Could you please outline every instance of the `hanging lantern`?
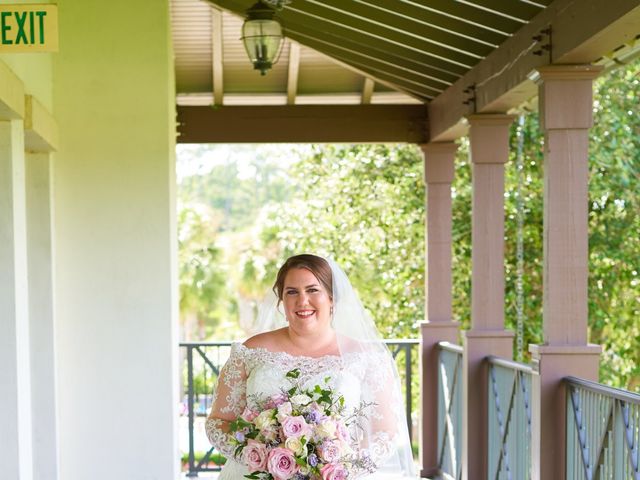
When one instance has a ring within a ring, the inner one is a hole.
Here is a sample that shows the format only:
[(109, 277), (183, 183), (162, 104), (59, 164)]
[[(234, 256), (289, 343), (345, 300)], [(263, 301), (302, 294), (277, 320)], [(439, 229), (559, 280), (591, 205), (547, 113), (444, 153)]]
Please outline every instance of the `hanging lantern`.
[(282, 28), (279, 22), (274, 19), (275, 11), (260, 0), (247, 10), (247, 17), (242, 28), (242, 39), (248, 55), (256, 70), (259, 70), (263, 76), (277, 61), (282, 48), (283, 40)]

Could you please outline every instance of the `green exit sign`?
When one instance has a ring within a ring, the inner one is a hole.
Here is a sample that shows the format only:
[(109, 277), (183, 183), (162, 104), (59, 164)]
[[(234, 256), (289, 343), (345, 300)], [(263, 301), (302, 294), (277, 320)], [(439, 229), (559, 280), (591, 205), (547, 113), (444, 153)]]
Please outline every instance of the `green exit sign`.
[(0, 9), (0, 53), (50, 52), (58, 51), (58, 35), (57, 6), (49, 4), (23, 4), (13, 5), (1, 4)]

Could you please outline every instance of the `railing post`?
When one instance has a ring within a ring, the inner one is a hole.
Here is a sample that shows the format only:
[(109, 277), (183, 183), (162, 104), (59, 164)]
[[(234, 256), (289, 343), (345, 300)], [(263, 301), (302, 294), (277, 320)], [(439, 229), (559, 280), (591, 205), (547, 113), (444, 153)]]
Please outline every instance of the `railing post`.
[(193, 366), (193, 346), (189, 345), (187, 348), (187, 371), (188, 393), (188, 420), (189, 442), (189, 471), (187, 476), (192, 477), (196, 477), (197, 473), (195, 465), (194, 438), (194, 389)]
[(483, 480), (487, 478), (488, 462), (487, 396), (488, 370), (485, 360), (487, 356), (492, 355), (508, 359), (512, 358), (513, 333), (504, 329), (504, 165), (509, 159), (509, 129), (514, 116), (502, 114), (478, 114), (469, 116), (473, 190), (472, 209), (472, 288), (471, 328), (464, 333), (463, 384), (463, 446), (462, 479)]
[(564, 377), (571, 375), (597, 381), (600, 347), (588, 344), (587, 334), (588, 308), (587, 284), (588, 280), (588, 131), (592, 124), (592, 80), (601, 72), (601, 67), (586, 65), (552, 65), (539, 68), (535, 79), (539, 83), (540, 117), (545, 136), (544, 181), (544, 225), (543, 324), (544, 344), (531, 346), (532, 358), (539, 372), (532, 385), (532, 476), (534, 480), (566, 477), (566, 390), (562, 383)]
[(438, 343), (442, 341), (458, 343), (459, 324), (452, 321), (452, 284), (451, 261), (452, 253), (451, 230), (451, 185), (454, 173), (454, 160), (457, 146), (454, 142), (425, 144), (421, 146), (424, 154), (424, 167), (426, 190), (426, 294), (426, 321), (421, 323), (421, 413), (420, 454), (421, 476), (425, 477), (437, 474), (439, 470), (438, 447), (433, 435), (438, 430)]

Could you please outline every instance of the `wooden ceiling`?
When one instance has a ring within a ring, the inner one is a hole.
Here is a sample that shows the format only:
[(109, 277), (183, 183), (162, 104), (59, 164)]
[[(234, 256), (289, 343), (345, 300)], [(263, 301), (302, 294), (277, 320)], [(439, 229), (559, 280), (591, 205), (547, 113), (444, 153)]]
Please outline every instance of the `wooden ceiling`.
[[(262, 0), (268, 3), (285, 3), (276, 13), (287, 37), (278, 63), (264, 76), (253, 69), (239, 37), (246, 12), (256, 0), (171, 0), (180, 142), (262, 141), (271, 137), (284, 141), (447, 141), (459, 137), (466, 128), (465, 117), (471, 113), (504, 112), (531, 99), (537, 92), (531, 74), (540, 66), (555, 64), (623, 63), (640, 51), (640, 0)], [(395, 119), (390, 129), (389, 118)]]
[(282, 24), (287, 38), (280, 59), (273, 69), (264, 76), (253, 70), (240, 39), (240, 30), (246, 11), (255, 0), (172, 0), (172, 20), (174, 40), (177, 90), (181, 104), (272, 105), (292, 104), (425, 103), (436, 97), (548, 5), (551, 0), (468, 0), (291, 0), (275, 15)]

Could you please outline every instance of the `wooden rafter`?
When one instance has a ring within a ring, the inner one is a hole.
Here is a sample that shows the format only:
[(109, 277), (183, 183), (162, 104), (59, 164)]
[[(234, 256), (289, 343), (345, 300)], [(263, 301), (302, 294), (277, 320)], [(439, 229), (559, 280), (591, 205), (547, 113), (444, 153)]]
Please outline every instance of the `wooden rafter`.
[(497, 46), (508, 38), (508, 34), (497, 31), (460, 19), (447, 15), (441, 13), (428, 7), (433, 2), (423, 2), (421, 3), (408, 1), (396, 2), (391, 3), (387, 0), (361, 0), (365, 3), (378, 8), (384, 12), (393, 11), (398, 15), (413, 18), (418, 22), (429, 25), (439, 29), (454, 33), (457, 35), (473, 39), (478, 42), (490, 45)]
[(364, 81), (361, 99), (361, 104), (371, 104), (372, 95), (374, 90), (375, 82), (371, 78), (365, 77)]
[(345, 63), (349, 64), (370, 75), (393, 84), (396, 89), (409, 91), (427, 98), (432, 98), (444, 90), (444, 85), (432, 86), (433, 82), (421, 74), (398, 68), (380, 59), (365, 56), (356, 51), (352, 51), (339, 46), (333, 46), (321, 40), (309, 37), (304, 33), (288, 29), (288, 35), (306, 45)]
[(223, 76), (223, 43), (222, 12), (215, 7), (211, 9), (212, 35), (212, 62), (213, 96), (213, 101), (214, 105), (222, 105), (224, 93)]
[(315, 28), (311, 25), (307, 26), (291, 21), (287, 26), (287, 32), (302, 32), (307, 38), (320, 39), (323, 44), (359, 52), (365, 57), (383, 59), (390, 64), (409, 71), (419, 72), (435, 82), (450, 85), (463, 73), (463, 69), (459, 67), (443, 69), (439, 62), (434, 62), (433, 58), (420, 51), (405, 48), (390, 44), (381, 39), (359, 35), (352, 37), (345, 37), (346, 32), (339, 34), (328, 32)]
[(298, 87), (299, 68), (300, 58), (300, 45), (296, 42), (292, 41), (290, 42), (289, 57), (287, 87), (287, 104), (291, 105), (295, 104)]
[[(506, 111), (531, 98), (536, 92), (536, 85), (527, 78), (538, 67), (551, 63), (588, 64), (617, 47), (626, 38), (631, 39), (637, 35), (637, 27), (640, 23), (640, 5), (637, 1), (619, 0), (582, 0), (576, 3), (572, 0), (557, 0), (525, 26), (429, 104), (429, 112), (431, 141), (445, 141), (458, 137), (461, 133), (460, 119), (473, 112), (473, 107), (462, 103), (467, 96), (463, 91), (472, 85), (476, 85), (474, 110), (479, 113)], [(551, 55), (537, 56), (532, 52), (540, 46), (532, 41), (533, 37), (549, 26), (553, 28), (553, 43)], [(516, 57), (513, 52), (521, 52)]]
[[(298, 6), (294, 3), (284, 9), (280, 14), (286, 24), (288, 16), (297, 16), (299, 21), (308, 24), (320, 21), (324, 24), (323, 29), (331, 33), (336, 28), (347, 29), (352, 34), (357, 32), (370, 36), (380, 37), (387, 41), (417, 49), (440, 60), (445, 68), (449, 65), (456, 65), (464, 67), (469, 67), (477, 63), (480, 56), (460, 50), (455, 50), (440, 42), (436, 43), (427, 37), (425, 31), (430, 31), (431, 36), (437, 34), (433, 29), (426, 27), (422, 29), (425, 36), (415, 35), (396, 27), (392, 27), (383, 22), (385, 15), (380, 13), (379, 21), (374, 22), (365, 17), (350, 14), (337, 8), (331, 8), (323, 2), (314, 3), (308, 1)], [(355, 6), (357, 2), (348, 3)], [(343, 6), (345, 2), (340, 2)]]

